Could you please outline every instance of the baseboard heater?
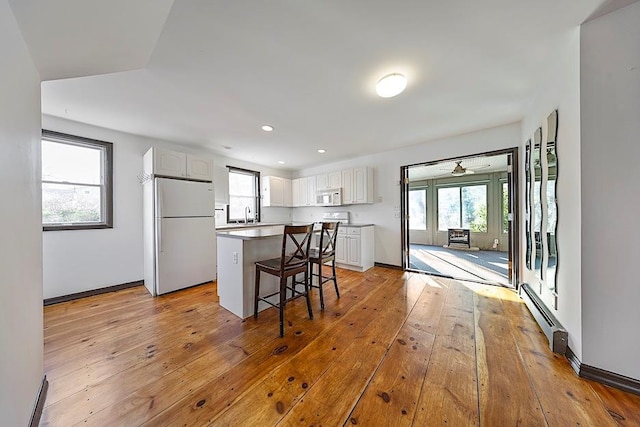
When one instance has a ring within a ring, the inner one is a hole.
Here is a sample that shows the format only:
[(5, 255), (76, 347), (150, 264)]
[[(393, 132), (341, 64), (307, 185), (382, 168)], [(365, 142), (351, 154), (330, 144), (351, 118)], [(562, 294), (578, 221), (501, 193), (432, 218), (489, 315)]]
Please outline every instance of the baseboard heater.
[(549, 341), (550, 348), (553, 352), (565, 355), (567, 349), (568, 339), (568, 334), (552, 313), (548, 309), (537, 294), (526, 282), (521, 285), (520, 295), (531, 313)]

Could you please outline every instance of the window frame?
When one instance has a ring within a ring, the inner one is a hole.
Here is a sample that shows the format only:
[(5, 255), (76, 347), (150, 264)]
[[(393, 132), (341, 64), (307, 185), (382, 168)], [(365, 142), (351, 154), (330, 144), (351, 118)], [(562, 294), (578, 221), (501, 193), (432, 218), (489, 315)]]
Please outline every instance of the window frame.
[(469, 229), (471, 233), (480, 233), (487, 234), (489, 231), (489, 219), (488, 215), (489, 203), (489, 183), (485, 181), (471, 181), (473, 182), (439, 185), (436, 188), (436, 201), (437, 217), (436, 219), (437, 223), (436, 227), (438, 232), (447, 232), (449, 229), (440, 229), (440, 214), (439, 209), (440, 189), (449, 188), (458, 188), (459, 211), (458, 210), (459, 215), (460, 227), (455, 228), (463, 228), (463, 217), (462, 213), (463, 209), (462, 196), (462, 190), (464, 187), (485, 186), (485, 204), (487, 211), (487, 218), (485, 218), (486, 224), (486, 231), (476, 231)]
[(411, 203), (410, 196), (411, 191), (421, 191), (424, 193), (425, 203), (425, 208), (424, 217), (425, 219), (424, 224), (425, 224), (424, 228), (411, 228), (411, 221), (409, 218), (409, 230), (414, 231), (429, 231), (429, 216), (428, 214), (429, 210), (428, 189), (428, 185), (421, 185), (413, 187), (409, 186), (408, 193), (409, 211), (411, 210), (410, 207)]
[[(235, 173), (254, 176), (254, 196), (255, 214), (252, 219), (253, 223), (260, 222), (261, 214), (261, 204), (260, 202), (261, 198), (260, 187), (261, 189), (260, 180), (260, 172), (252, 170), (231, 166), (227, 166), (229, 177), (229, 185), (231, 181), (231, 174)], [(231, 208), (232, 193), (230, 187), (229, 188), (229, 202), (226, 207), (226, 221), (230, 224), (240, 224), (245, 222), (244, 217), (240, 218), (231, 218), (230, 214)]]
[[(501, 224), (502, 234), (504, 235), (508, 234), (509, 222), (508, 216), (509, 214), (509, 209), (508, 192), (509, 194), (508, 182), (506, 178), (502, 179), (502, 177), (499, 181), (500, 192), (501, 208)], [(505, 201), (505, 192), (507, 194), (507, 198)], [(506, 212), (504, 211), (506, 207)]]
[[(101, 151), (101, 183), (99, 186), (101, 189), (101, 216), (104, 221), (87, 223), (70, 223), (48, 224), (42, 223), (43, 231), (83, 230), (102, 229), (109, 229), (113, 228), (113, 143), (84, 137), (42, 129), (41, 141), (45, 141), (56, 143), (88, 148), (97, 149)], [(41, 186), (42, 193), (42, 184), (46, 183), (57, 184), (70, 184), (87, 185), (78, 183), (70, 183), (62, 181), (54, 181), (42, 180), (42, 176), (40, 176)]]

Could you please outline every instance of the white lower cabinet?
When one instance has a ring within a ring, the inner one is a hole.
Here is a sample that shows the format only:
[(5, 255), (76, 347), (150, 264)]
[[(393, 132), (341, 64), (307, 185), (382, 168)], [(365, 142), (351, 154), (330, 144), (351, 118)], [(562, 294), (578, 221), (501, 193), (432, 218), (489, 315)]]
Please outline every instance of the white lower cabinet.
[(339, 229), (336, 244), (336, 262), (339, 267), (360, 271), (365, 271), (374, 266), (374, 225), (369, 226), (341, 226)]

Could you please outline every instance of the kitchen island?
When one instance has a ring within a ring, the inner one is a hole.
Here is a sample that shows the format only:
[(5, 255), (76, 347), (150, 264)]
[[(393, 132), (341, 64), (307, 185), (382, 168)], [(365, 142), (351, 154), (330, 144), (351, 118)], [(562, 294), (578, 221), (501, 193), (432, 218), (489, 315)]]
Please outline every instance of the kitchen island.
[[(217, 232), (217, 263), (218, 267), (217, 284), (220, 305), (234, 314), (243, 319), (253, 315), (254, 307), (255, 262), (281, 256), (284, 225), (269, 226)], [(262, 274), (260, 283), (262, 295), (275, 292), (279, 289), (279, 282), (277, 277), (267, 274)], [(259, 306), (259, 312), (271, 306), (262, 302)]]

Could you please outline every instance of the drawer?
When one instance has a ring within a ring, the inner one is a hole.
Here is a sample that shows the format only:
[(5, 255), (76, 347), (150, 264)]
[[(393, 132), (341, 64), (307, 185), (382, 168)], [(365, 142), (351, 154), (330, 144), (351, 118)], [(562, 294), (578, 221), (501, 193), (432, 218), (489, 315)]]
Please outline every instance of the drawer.
[(350, 235), (360, 235), (361, 233), (361, 229), (358, 227), (347, 227), (347, 234)]

